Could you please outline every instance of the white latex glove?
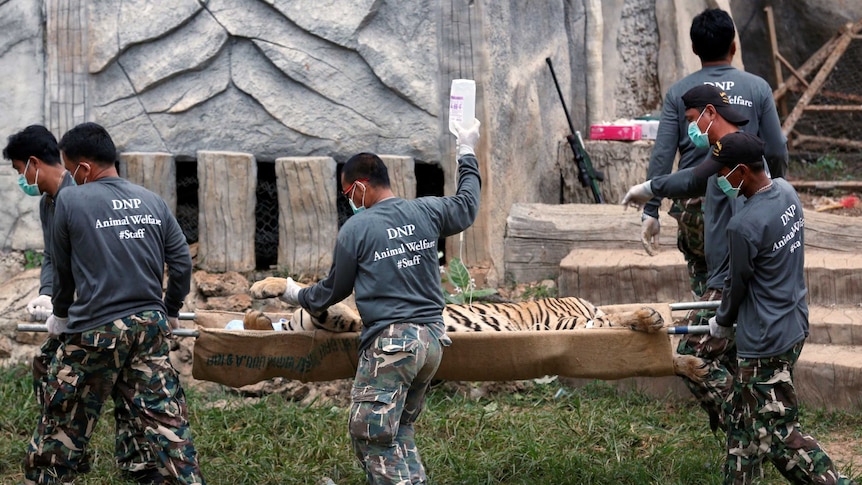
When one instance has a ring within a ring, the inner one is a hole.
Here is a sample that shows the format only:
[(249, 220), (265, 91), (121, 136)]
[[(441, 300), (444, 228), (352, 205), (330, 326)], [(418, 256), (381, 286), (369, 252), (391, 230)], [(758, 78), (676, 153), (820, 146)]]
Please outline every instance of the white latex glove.
[(67, 331), (68, 318), (62, 318), (51, 314), (47, 319), (46, 324), (48, 331), (49, 335), (53, 336), (57, 336), (62, 334)]
[(733, 327), (727, 327), (719, 325), (716, 320), (715, 316), (710, 318), (708, 322), (711, 336), (717, 338), (722, 338), (727, 339), (732, 337), (734, 332)]
[(640, 209), (650, 200), (654, 197), (651, 187), (651, 181), (646, 181), (646, 182), (630, 187), (627, 193), (621, 201), (622, 205), (634, 207)]
[(650, 256), (654, 256), (659, 250), (659, 244), (660, 224), (658, 219), (643, 213), (642, 218), (642, 222), (641, 241), (644, 248)]
[(47, 295), (39, 295), (28, 303), (26, 308), (30, 315), (30, 321), (45, 321), (52, 313), (53, 308), (51, 296)]
[(469, 126), (465, 126), (462, 124), (456, 124), (455, 128), (457, 133), (458, 155), (459, 157), (467, 154), (471, 154), (475, 155), (475, 147), (479, 140), (480, 135), (479, 133), (480, 121), (474, 118)]
[(292, 278), (288, 277), (286, 281), (286, 288), (284, 294), (279, 297), (284, 302), (294, 306), (299, 305), (298, 297), (299, 291), (302, 287), (297, 284)]
[(179, 324), (179, 320), (178, 317), (174, 317), (168, 316), (167, 319), (172, 330), (180, 328)]

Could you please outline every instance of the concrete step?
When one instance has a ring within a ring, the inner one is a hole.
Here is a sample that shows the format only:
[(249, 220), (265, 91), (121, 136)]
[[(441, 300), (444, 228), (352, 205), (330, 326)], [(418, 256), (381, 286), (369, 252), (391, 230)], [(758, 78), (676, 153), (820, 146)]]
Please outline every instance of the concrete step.
[[(826, 344), (841, 345), (862, 346), (862, 306), (825, 306), (811, 305), (809, 309), (809, 336), (806, 343), (813, 344)], [(684, 318), (688, 312), (681, 310), (671, 312), (671, 318), (677, 321)]]
[[(559, 277), (559, 263), (573, 249), (624, 250), (638, 254), (641, 259), (652, 260), (641, 248), (640, 237), (641, 230), (640, 211), (626, 210), (618, 204), (512, 204), (507, 220), (504, 241), (505, 279), (520, 283)], [(862, 235), (862, 224), (858, 224), (858, 218), (813, 211), (805, 211), (805, 244), (807, 255), (812, 255), (814, 251), (827, 251), (851, 254), (859, 252)], [(668, 215), (666, 210), (661, 210), (659, 217), (661, 228), (660, 244), (664, 252), (679, 253), (676, 249), (676, 221)]]
[(810, 333), (806, 344), (827, 344), (862, 347), (862, 306), (831, 306), (827, 307), (814, 305), (809, 307), (809, 329)]
[(862, 406), (862, 346), (854, 346), (806, 343), (794, 372), (794, 381), (800, 401), (803, 405), (832, 410), (859, 410)]
[[(573, 250), (561, 261), (558, 282), (560, 296), (577, 296), (586, 299), (599, 306), (650, 301), (657, 302), (679, 302), (691, 300), (685, 263), (681, 253), (675, 250), (665, 250), (650, 258), (643, 250), (586, 248)], [(848, 306), (859, 305), (862, 300), (862, 254), (828, 250), (806, 249), (805, 276), (808, 289), (808, 301), (810, 305), (831, 306), (835, 305)]]
[[(831, 410), (841, 410), (856, 411), (862, 407), (862, 346), (806, 343), (794, 370), (794, 381), (800, 403), (807, 407)], [(691, 400), (693, 397), (681, 378), (674, 376), (652, 378), (646, 377), (627, 378), (609, 382), (617, 388), (625, 390), (637, 390), (659, 399)], [(575, 388), (592, 381), (587, 379), (563, 378), (563, 382)]]

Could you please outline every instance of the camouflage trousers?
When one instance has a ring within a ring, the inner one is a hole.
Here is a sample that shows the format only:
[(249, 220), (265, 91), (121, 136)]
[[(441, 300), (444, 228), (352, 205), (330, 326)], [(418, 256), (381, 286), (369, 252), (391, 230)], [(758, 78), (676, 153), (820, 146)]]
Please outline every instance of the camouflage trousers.
[(669, 214), (678, 221), (677, 246), (684, 256), (687, 265), (692, 293), (697, 297), (702, 296), (707, 289), (708, 271), (704, 248), (704, 220), (701, 197), (690, 199), (674, 199)]
[[(709, 333), (685, 335), (680, 341), (677, 348), (677, 353), (683, 355), (691, 355), (701, 358), (704, 362), (706, 374), (702, 381), (698, 382), (685, 377), (681, 377), (686, 385), (708, 414), (712, 431), (716, 431), (719, 427), (725, 429), (722, 406), (731, 390), (733, 375), (736, 369), (736, 348), (734, 339), (725, 339), (712, 337)], [(691, 310), (687, 315), (685, 321), (679, 324), (689, 326), (708, 325), (708, 320), (716, 313), (712, 310)], [(708, 289), (699, 301), (716, 301), (721, 300), (722, 290)]]
[(774, 357), (754, 359), (740, 358), (731, 393), (725, 404), (728, 428), (727, 437), (727, 456), (725, 464), (725, 484), (749, 484), (761, 476), (761, 463), (765, 457), (772, 462), (780, 473), (791, 483), (840, 484), (854, 483), (837, 472), (830, 458), (813, 437), (802, 432), (798, 422), (798, 407), (796, 391), (792, 378), (793, 368), (803, 348), (804, 340), (798, 343), (789, 351)]
[(361, 352), (351, 394), (352, 402), (349, 421), (349, 429), (355, 454), (366, 473), (368, 484), (388, 485), (425, 484), (426, 475), (414, 438), (414, 424), (423, 408), (427, 390), (442, 358), (443, 348), (451, 343), (441, 324), (427, 325), (400, 323), (392, 325), (381, 333), (368, 348)]
[[(156, 483), (164, 482), (204, 484), (192, 441), (184, 393), (180, 385), (178, 376), (169, 359), (170, 326), (162, 312), (145, 311), (81, 333), (69, 333), (59, 336), (55, 353), (48, 363), (40, 383), (34, 381), (34, 386), (41, 387), (41, 412), (36, 430), (29, 443), (24, 462), (26, 483), (67, 483), (86, 468), (88, 458), (87, 447), (107, 397), (113, 398), (117, 425), (116, 458), (120, 468), (134, 478), (141, 478)], [(34, 379), (37, 371), (34, 364)]]
[(60, 345), (60, 341), (57, 337), (49, 335), (47, 339), (42, 343), (39, 353), (34, 357), (32, 365), (33, 386), (35, 399), (40, 409), (43, 405), (48, 371), (50, 364)]
[[(39, 353), (34, 357), (32, 365), (33, 387), (38, 409), (42, 410), (44, 405), (47, 383), (48, 372), (51, 363), (60, 345), (60, 339), (55, 336), (49, 335), (40, 347)], [(89, 455), (89, 450), (84, 450), (85, 456), (78, 463), (78, 468), (75, 470), (76, 474), (84, 474), (90, 472), (90, 463), (92, 459)]]

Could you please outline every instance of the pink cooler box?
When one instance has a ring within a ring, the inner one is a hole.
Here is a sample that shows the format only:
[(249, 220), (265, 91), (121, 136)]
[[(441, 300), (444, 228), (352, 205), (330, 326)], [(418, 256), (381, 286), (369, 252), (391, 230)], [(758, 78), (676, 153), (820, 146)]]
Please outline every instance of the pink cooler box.
[(641, 126), (637, 125), (591, 125), (589, 138), (593, 140), (623, 140), (632, 141), (641, 139), (642, 131)]

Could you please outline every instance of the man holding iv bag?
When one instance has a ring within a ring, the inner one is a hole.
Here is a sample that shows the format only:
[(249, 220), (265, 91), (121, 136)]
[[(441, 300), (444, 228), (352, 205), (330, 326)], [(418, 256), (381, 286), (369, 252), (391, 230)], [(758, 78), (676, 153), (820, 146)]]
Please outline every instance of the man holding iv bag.
[(407, 200), (396, 197), (391, 190), (387, 168), (375, 153), (359, 153), (345, 163), (341, 175), (343, 191), (354, 213), (342, 226), (337, 236), (331, 268), (326, 278), (304, 289), (290, 278), (268, 278), (252, 285), (251, 292), (255, 298), (277, 297), (288, 304), (300, 306), (316, 316), (354, 293), (356, 305), (363, 322), (356, 375), (352, 388), (349, 429), (354, 453), (364, 470), (369, 484), (424, 484), (428, 480), (415, 442), (413, 426), (424, 406), (426, 393), (442, 359), (444, 348), (452, 343), (446, 334), (442, 316), (444, 305), (437, 252), (437, 240), (465, 231), (474, 221), (479, 209), (481, 180), (474, 148), (479, 138), (479, 122), (474, 117), (475, 109), (463, 99), (453, 111), (450, 103), (450, 127), (458, 138), (458, 179), (456, 195)]

